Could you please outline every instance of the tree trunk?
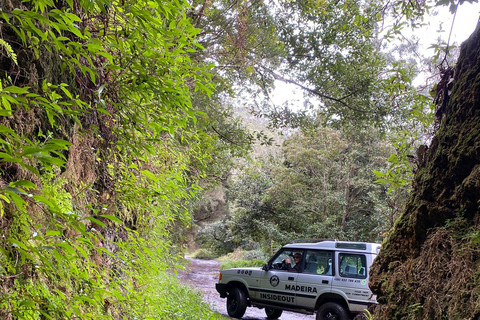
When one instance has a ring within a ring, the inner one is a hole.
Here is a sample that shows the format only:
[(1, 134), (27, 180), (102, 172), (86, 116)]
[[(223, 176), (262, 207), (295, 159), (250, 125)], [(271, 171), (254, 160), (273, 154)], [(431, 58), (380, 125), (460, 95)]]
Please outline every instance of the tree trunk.
[(480, 213), (479, 207), (480, 203), (480, 24), (473, 35), (462, 45), (459, 59), (455, 71), (455, 78), (450, 98), (439, 114), (441, 121), (437, 133), (424, 157), (414, 181), (413, 189), (405, 210), (388, 239), (384, 243), (371, 271), (370, 285), (380, 304), (375, 313), (375, 319), (480, 319)]

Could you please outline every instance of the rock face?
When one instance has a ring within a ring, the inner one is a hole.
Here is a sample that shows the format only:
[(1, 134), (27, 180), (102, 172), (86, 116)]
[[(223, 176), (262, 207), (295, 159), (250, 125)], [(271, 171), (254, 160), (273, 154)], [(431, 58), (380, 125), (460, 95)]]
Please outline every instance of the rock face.
[(442, 108), (442, 114), (437, 117), (440, 121), (437, 133), (425, 155), (414, 181), (413, 190), (405, 210), (388, 239), (383, 243), (381, 251), (372, 268), (370, 282), (371, 290), (377, 294), (380, 304), (375, 313), (375, 319), (479, 319), (480, 315), (480, 123), (480, 24), (469, 39), (462, 45), (459, 59), (454, 74), (453, 86), (447, 101)]

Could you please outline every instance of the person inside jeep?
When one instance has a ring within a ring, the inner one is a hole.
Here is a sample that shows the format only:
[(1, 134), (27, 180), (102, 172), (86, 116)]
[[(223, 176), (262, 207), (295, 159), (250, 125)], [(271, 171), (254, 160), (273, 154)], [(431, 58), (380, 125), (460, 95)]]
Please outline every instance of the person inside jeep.
[(286, 269), (289, 271), (295, 272), (299, 272), (300, 264), (302, 256), (301, 253), (297, 253), (299, 252), (295, 253), (293, 257), (295, 265), (293, 267), (290, 259), (287, 259), (286, 262)]

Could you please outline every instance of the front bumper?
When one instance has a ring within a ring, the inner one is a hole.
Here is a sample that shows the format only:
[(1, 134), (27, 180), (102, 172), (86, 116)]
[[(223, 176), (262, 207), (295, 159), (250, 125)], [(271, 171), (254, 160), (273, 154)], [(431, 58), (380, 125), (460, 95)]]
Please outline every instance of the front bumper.
[(216, 289), (218, 293), (219, 293), (221, 298), (223, 298), (227, 297), (227, 290), (228, 288), (227, 284), (217, 283), (216, 284)]

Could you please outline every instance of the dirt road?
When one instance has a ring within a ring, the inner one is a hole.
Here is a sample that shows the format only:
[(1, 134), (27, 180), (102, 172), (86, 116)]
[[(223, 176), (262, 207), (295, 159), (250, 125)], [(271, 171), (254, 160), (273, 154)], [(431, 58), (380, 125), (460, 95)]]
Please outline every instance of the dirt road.
[[(206, 303), (210, 304), (212, 309), (230, 319), (227, 314), (225, 305), (227, 300), (220, 298), (215, 288), (215, 283), (217, 282), (220, 265), (218, 261), (211, 260), (189, 259), (190, 263), (187, 269), (178, 271), (178, 275), (177, 277), (181, 282), (186, 283), (192, 287), (202, 292), (204, 297), (203, 299)], [(267, 319), (263, 310), (256, 308), (247, 308), (247, 311), (242, 319), (255, 320), (265, 320)], [(288, 312), (284, 312), (280, 319), (285, 320), (312, 320), (316, 317), (312, 315), (306, 315)]]

